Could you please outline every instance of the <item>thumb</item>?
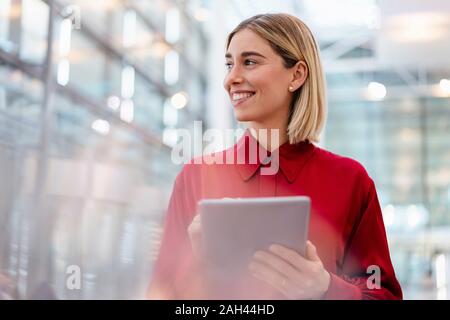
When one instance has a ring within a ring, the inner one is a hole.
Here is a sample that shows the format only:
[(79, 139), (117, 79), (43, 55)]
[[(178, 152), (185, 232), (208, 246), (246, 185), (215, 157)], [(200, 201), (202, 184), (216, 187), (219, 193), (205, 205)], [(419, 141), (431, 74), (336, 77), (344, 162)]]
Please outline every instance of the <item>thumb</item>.
[(307, 241), (306, 246), (306, 257), (308, 260), (315, 261), (321, 261), (317, 253), (316, 247), (309, 241)]

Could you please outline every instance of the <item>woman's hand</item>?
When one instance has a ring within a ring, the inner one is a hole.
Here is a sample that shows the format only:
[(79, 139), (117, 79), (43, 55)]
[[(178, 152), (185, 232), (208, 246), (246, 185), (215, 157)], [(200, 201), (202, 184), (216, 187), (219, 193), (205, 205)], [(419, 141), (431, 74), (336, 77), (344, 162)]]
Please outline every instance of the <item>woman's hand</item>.
[(319, 299), (327, 292), (330, 282), (330, 274), (325, 270), (321, 261), (317, 254), (315, 246), (308, 240), (306, 247), (306, 253), (304, 257), (295, 251), (280, 245), (275, 244), (270, 247), (269, 251), (257, 251), (249, 267), (250, 272), (257, 278), (267, 283), (276, 289), (289, 299)]
[(203, 246), (202, 239), (202, 231), (200, 215), (196, 213), (196, 215), (189, 226), (188, 227), (188, 233), (190, 240), (194, 256), (197, 260), (198, 261), (202, 263), (204, 262)]

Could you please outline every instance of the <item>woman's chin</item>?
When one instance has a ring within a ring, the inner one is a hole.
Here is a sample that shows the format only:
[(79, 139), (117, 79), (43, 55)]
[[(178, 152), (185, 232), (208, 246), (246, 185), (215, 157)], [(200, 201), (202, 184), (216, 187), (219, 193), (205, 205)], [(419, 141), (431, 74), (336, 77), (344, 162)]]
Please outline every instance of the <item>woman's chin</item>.
[(236, 120), (242, 122), (251, 121), (255, 119), (255, 115), (251, 113), (246, 110), (241, 110), (235, 109), (235, 116)]
[(252, 117), (241, 115), (237, 115), (236, 113), (235, 117), (237, 121), (241, 122), (245, 122), (252, 121), (253, 119)]

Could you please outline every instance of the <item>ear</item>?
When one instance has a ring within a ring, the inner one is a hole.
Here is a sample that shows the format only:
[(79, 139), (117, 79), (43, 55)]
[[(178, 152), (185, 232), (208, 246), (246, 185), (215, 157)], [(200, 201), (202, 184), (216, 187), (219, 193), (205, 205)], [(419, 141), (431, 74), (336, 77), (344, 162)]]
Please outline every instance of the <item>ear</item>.
[(290, 88), (291, 92), (293, 92), (300, 88), (304, 83), (306, 80), (308, 76), (309, 71), (306, 62), (301, 60), (296, 63), (292, 68), (293, 72), (292, 80), (290, 84)]

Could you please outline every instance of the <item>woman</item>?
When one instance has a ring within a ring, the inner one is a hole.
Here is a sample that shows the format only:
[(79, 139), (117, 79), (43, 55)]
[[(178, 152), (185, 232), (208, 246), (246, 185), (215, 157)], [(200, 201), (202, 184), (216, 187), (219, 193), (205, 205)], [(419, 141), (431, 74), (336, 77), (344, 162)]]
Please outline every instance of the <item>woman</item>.
[[(402, 293), (391, 263), (381, 211), (373, 181), (358, 162), (333, 154), (314, 145), (324, 124), (326, 112), (325, 87), (318, 48), (308, 27), (297, 18), (286, 14), (266, 14), (255, 16), (244, 21), (232, 31), (227, 40), (226, 65), (228, 72), (224, 81), (224, 86), (230, 97), (238, 121), (247, 122), (250, 128), (234, 147), (222, 152), (220, 156), (239, 156), (247, 150), (248, 142), (258, 139), (257, 143), (269, 151), (277, 151), (279, 171), (271, 175), (263, 175), (260, 171), (269, 164), (259, 159), (256, 163), (245, 162), (236, 164), (187, 164), (177, 177), (170, 202), (160, 253), (149, 292), (149, 298), (170, 299), (223, 298), (246, 299), (402, 299)], [(284, 196), (305, 195), (310, 197), (312, 202), (309, 238), (305, 256), (278, 244), (257, 252), (249, 266), (248, 275), (225, 288), (216, 287), (205, 275), (202, 259), (201, 226), (196, 208), (198, 201), (206, 198)], [(261, 139), (259, 133), (263, 129), (278, 130), (280, 139)]]

